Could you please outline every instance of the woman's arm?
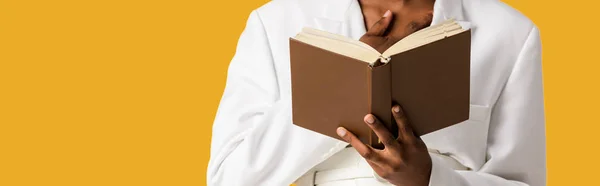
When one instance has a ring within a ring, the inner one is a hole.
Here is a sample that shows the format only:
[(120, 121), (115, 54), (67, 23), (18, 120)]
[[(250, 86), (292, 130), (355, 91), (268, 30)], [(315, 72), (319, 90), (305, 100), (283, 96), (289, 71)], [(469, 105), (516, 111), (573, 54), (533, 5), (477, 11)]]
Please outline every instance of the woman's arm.
[(487, 163), (478, 171), (455, 171), (442, 165), (438, 160), (433, 159), (433, 166), (429, 186), (507, 186), (511, 185), (518, 186), (546, 186), (546, 169), (544, 101), (543, 96), (541, 58), (541, 48), (539, 31), (535, 26), (530, 32), (529, 36), (523, 47), (510, 76), (492, 112), (487, 151)]
[(226, 87), (213, 126), (211, 149), (211, 154), (207, 174), (208, 186), (217, 185), (235, 186), (242, 185), (288, 185), (324, 158), (332, 148), (336, 148), (337, 141), (319, 134), (294, 126), (291, 120), (291, 101), (288, 96), (281, 96), (276, 70), (268, 38), (258, 11), (254, 11), (250, 15), (245, 29), (240, 37), (235, 55), (229, 66)]

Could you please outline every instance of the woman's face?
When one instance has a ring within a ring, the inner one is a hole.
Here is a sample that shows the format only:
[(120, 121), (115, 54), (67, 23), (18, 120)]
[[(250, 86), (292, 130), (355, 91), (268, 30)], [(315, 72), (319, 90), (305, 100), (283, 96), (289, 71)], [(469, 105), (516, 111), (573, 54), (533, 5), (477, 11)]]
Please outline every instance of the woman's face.
[(431, 24), (433, 11), (433, 7), (435, 0), (359, 0), (367, 29), (371, 28), (371, 26), (381, 19), (382, 15), (388, 10), (392, 11), (393, 15), (393, 19), (391, 25), (391, 27), (386, 35), (395, 40), (400, 40), (408, 35), (428, 26)]

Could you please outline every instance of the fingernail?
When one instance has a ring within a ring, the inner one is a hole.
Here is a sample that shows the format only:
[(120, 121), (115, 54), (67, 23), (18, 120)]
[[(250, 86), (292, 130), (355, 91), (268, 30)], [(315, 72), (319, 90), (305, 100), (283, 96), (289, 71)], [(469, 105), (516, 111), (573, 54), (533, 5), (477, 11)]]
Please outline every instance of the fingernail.
[(345, 129), (342, 127), (338, 127), (336, 131), (337, 133), (340, 137), (344, 137), (346, 134), (346, 129)]
[(374, 119), (372, 115), (368, 115), (370, 116), (367, 116), (366, 121), (368, 124), (373, 124), (374, 123)]
[(400, 112), (400, 107), (399, 106), (395, 106), (393, 109), (393, 111), (397, 113)]
[(388, 10), (384, 13), (383, 17), (387, 17), (391, 15), (391, 11), (389, 10)]

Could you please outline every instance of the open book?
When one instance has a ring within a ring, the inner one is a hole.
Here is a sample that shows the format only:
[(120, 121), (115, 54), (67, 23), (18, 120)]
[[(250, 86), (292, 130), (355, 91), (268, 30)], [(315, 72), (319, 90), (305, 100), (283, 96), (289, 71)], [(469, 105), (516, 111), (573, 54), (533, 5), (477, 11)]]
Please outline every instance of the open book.
[(423, 135), (467, 120), (469, 116), (470, 70), (470, 49), (471, 31), (452, 20), (422, 29), (404, 38), (382, 53), (364, 43), (347, 37), (310, 28), (305, 28), (296, 36), (290, 39), (290, 50), (293, 121), (295, 125), (335, 138), (340, 139), (335, 132), (338, 126), (343, 126), (355, 134), (364, 142), (373, 146), (380, 146), (377, 137), (363, 121), (365, 114), (373, 113), (394, 135), (397, 128), (391, 113), (392, 104), (400, 104), (417, 135)]
[(349, 38), (339, 35), (311, 28), (305, 27), (294, 39), (323, 49), (359, 60), (369, 63), (372, 65), (380, 58), (382, 63), (388, 63), (390, 56), (410, 50), (426, 44), (434, 42), (467, 31), (463, 27), (453, 20), (448, 20), (439, 24), (422, 29), (404, 38), (393, 45), (382, 54), (370, 46), (360, 41)]

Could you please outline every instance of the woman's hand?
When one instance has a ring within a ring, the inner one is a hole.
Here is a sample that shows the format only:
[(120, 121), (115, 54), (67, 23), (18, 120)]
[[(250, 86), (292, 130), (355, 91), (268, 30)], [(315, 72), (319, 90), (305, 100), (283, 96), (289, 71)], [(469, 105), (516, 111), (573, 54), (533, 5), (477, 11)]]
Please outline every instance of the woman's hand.
[(365, 123), (373, 130), (385, 146), (382, 150), (376, 149), (361, 142), (355, 135), (344, 128), (340, 126), (337, 130), (338, 135), (353, 146), (363, 158), (365, 158), (369, 164), (379, 176), (398, 186), (428, 186), (432, 167), (431, 158), (424, 142), (419, 137), (414, 135), (411, 127), (402, 111), (401, 107), (397, 105), (392, 108), (392, 112), (398, 126), (398, 139), (394, 135), (371, 114), (366, 115), (364, 119)]

